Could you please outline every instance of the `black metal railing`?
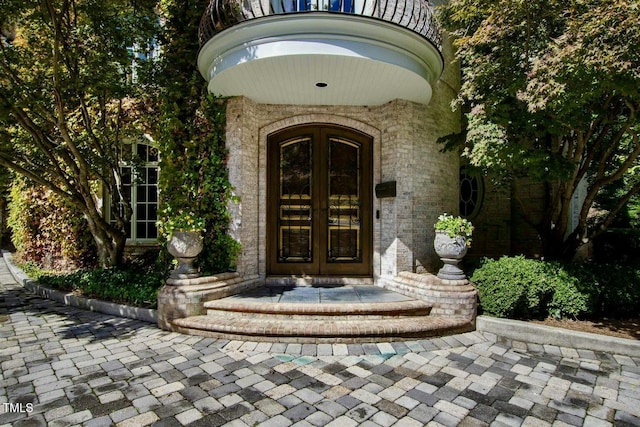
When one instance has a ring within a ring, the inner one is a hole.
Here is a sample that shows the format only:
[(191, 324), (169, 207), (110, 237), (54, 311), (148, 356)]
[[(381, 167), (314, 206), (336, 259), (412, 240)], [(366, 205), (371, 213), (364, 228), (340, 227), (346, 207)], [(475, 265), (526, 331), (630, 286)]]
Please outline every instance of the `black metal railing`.
[(432, 7), (427, 0), (211, 0), (201, 21), (199, 31), (199, 39), (201, 46), (221, 31), (241, 22), (272, 15), (298, 13), (328, 12), (359, 15), (379, 19), (400, 25), (424, 37), (441, 50), (441, 31), (434, 18)]

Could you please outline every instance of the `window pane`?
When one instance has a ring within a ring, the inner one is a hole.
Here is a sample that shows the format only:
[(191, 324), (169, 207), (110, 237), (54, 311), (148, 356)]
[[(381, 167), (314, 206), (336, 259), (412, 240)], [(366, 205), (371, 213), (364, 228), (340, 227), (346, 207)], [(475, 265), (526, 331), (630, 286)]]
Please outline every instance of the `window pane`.
[(147, 238), (146, 227), (146, 223), (144, 222), (138, 222), (136, 225), (136, 238), (138, 239), (142, 239)]
[(158, 150), (156, 148), (148, 146), (148, 161), (151, 162), (157, 162), (159, 158), (158, 154)]
[(137, 221), (139, 222), (147, 219), (147, 211), (146, 207), (148, 207), (144, 204), (138, 204), (136, 207), (136, 211)]
[(137, 197), (137, 202), (146, 202), (147, 200), (147, 194), (146, 187), (144, 186), (138, 186), (138, 189), (136, 197)]
[(359, 147), (349, 142), (332, 139), (330, 144), (329, 169), (329, 180), (330, 196), (348, 196), (359, 197), (358, 191), (359, 185)]
[(137, 155), (140, 159), (140, 160), (144, 162), (148, 162), (148, 146), (143, 144), (138, 144), (136, 145), (137, 151)]
[(312, 162), (311, 155), (311, 141), (308, 137), (281, 145), (281, 150), (280, 165), (281, 163), (280, 178), (281, 186), (280, 193), (281, 197), (292, 196), (305, 199), (311, 197), (311, 166)]
[(148, 223), (147, 226), (147, 238), (157, 238), (157, 229), (155, 225), (155, 223)]
[(147, 198), (148, 202), (157, 203), (157, 199), (158, 193), (157, 186), (153, 185), (154, 186), (149, 186), (147, 189), (147, 193), (148, 197)]
[(148, 167), (147, 170), (147, 178), (146, 183), (149, 184), (157, 184), (158, 180), (158, 172), (156, 167)]
[(157, 205), (155, 204), (149, 204), (148, 207), (148, 219), (151, 220), (156, 221), (157, 219)]

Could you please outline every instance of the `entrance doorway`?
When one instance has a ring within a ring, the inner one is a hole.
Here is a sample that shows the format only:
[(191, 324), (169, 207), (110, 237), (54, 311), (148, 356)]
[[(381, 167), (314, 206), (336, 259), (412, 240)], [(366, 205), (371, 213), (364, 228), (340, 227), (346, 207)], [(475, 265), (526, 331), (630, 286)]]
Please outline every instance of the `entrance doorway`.
[(268, 275), (311, 275), (372, 276), (372, 137), (350, 129), (328, 125), (292, 127), (269, 136), (267, 149), (268, 161), (267, 219)]

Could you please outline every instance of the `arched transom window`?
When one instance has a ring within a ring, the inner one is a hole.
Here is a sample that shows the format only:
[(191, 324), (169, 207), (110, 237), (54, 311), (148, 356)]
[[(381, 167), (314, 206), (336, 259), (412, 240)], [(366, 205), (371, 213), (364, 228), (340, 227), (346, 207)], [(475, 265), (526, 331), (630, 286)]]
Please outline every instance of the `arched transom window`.
[(484, 196), (484, 184), (482, 176), (477, 172), (471, 170), (464, 166), (460, 170), (460, 191), (459, 210), (461, 216), (470, 219), (478, 215), (481, 207)]

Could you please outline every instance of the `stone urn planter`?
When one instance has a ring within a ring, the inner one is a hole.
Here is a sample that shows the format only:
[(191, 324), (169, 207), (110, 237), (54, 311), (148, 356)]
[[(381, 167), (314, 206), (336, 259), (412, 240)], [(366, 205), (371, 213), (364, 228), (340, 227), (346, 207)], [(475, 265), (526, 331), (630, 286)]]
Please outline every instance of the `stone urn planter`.
[(191, 278), (199, 276), (199, 271), (192, 265), (196, 258), (203, 251), (203, 239), (200, 232), (196, 231), (174, 231), (167, 243), (167, 247), (170, 254), (177, 259), (179, 264), (177, 268), (171, 273), (171, 277), (178, 278)]
[(437, 274), (438, 278), (452, 280), (465, 280), (466, 276), (463, 271), (458, 265), (464, 257), (468, 250), (467, 239), (462, 236), (458, 236), (450, 237), (445, 231), (436, 231), (434, 246), (436, 253), (444, 264)]
[(436, 233), (434, 241), (434, 247), (437, 254), (445, 265), (438, 272), (437, 277), (450, 280), (462, 280), (466, 279), (466, 274), (457, 266), (466, 254), (471, 244), (472, 234), (474, 228), (470, 221), (459, 216), (455, 217), (449, 214), (445, 213), (439, 216), (438, 220), (434, 226)]

